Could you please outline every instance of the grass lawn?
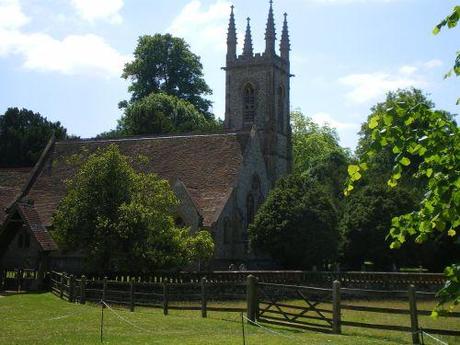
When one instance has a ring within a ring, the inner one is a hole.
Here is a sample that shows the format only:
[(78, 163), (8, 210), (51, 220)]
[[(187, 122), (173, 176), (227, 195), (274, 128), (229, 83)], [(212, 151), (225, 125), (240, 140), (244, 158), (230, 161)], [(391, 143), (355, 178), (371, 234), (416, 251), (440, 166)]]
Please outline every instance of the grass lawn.
[[(61, 300), (50, 293), (41, 294), (25, 294), (0, 297), (0, 345), (57, 344), (100, 344), (100, 324), (101, 308), (95, 305), (84, 305), (72, 304)], [(137, 308), (135, 313), (116, 308), (116, 312), (127, 321), (121, 320), (107, 308), (104, 313), (104, 344), (183, 344), (187, 345), (198, 344), (242, 344), (242, 327), (239, 314), (231, 313), (209, 312), (207, 319), (201, 319), (199, 311), (171, 311), (167, 317), (163, 315), (162, 310)], [(252, 326), (246, 326), (246, 344), (252, 345), (291, 344), (348, 344), (352, 345), (367, 344), (411, 344), (410, 334), (396, 332), (344, 327), (342, 336), (303, 331), (297, 331), (274, 327), (269, 328), (280, 335)], [(405, 325), (409, 323), (408, 316), (371, 314), (344, 311), (343, 316), (348, 320)], [(421, 319), (422, 327), (460, 329), (460, 319), (445, 319), (433, 320), (425, 317)], [(369, 304), (390, 307), (407, 307), (405, 302), (365, 302)], [(460, 338), (444, 337), (440, 338), (450, 344), (460, 344)], [(419, 309), (429, 309), (434, 304), (427, 302), (420, 302)], [(429, 340), (425, 344), (436, 344)]]

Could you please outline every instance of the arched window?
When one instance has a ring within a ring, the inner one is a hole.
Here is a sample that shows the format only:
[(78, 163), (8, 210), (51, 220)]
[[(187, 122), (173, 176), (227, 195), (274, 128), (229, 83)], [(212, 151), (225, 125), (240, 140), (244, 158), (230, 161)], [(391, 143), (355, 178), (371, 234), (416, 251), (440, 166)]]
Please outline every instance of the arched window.
[(285, 104), (284, 100), (285, 98), (284, 94), (284, 90), (282, 86), (279, 86), (278, 91), (278, 108), (277, 112), (278, 120), (278, 129), (280, 132), (284, 132), (284, 112)]
[(232, 232), (230, 219), (227, 216), (224, 220), (224, 244), (230, 244), (232, 240)]
[(249, 194), (247, 197), (247, 202), (246, 200), (247, 206), (246, 204), (247, 214), (247, 226), (249, 226), (249, 224), (253, 223), (255, 214), (255, 207), (254, 198), (252, 194)]
[(244, 122), (246, 123), (250, 123), (254, 122), (255, 112), (255, 91), (253, 86), (249, 83), (247, 84), (246, 84), (243, 91), (244, 103)]

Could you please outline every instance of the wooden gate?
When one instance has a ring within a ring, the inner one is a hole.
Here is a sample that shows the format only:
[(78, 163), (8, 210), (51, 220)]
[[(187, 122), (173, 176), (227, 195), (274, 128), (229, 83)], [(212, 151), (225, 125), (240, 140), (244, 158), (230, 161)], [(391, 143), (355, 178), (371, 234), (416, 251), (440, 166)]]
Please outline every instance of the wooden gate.
[(265, 283), (257, 283), (258, 308), (257, 313), (257, 321), (278, 325), (298, 328), (330, 333), (340, 333), (340, 327), (334, 317), (333, 289), (329, 289), (303, 286)]

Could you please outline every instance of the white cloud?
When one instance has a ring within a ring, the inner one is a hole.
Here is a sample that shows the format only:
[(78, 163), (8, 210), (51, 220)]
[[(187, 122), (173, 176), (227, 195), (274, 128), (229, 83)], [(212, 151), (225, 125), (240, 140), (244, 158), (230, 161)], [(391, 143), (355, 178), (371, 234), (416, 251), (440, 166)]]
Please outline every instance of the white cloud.
[(22, 12), (20, 5), (18, 0), (0, 0), (0, 30), (2, 29), (9, 30), (13, 30), (18, 29), (28, 23), (30, 19)]
[(417, 73), (418, 67), (410, 65), (405, 65), (401, 67), (400, 66), (399, 72), (404, 75), (413, 75), (416, 71)]
[(21, 28), (29, 20), (20, 7), (18, 1), (12, 0), (0, 0), (0, 18), (10, 15), (6, 26), (4, 22), (0, 27), (0, 57), (14, 55), (23, 58), (23, 67), (33, 70), (46, 71), (56, 71), (66, 74), (97, 73), (109, 77), (121, 75), (124, 64), (130, 58), (121, 54), (112, 47), (101, 37), (93, 34), (79, 35), (70, 35), (60, 40), (54, 38), (48, 34), (37, 32), (24, 32)]
[(443, 65), (443, 62), (441, 60), (437, 59), (433, 59), (433, 60), (428, 61), (423, 64), (424, 67), (428, 69), (431, 69), (439, 67)]
[(182, 37), (195, 49), (202, 51), (209, 48), (221, 51), (225, 51), (225, 47), (226, 27), (230, 9), (231, 3), (225, 0), (218, 0), (210, 5), (207, 9), (203, 9), (201, 1), (197, 0), (192, 0), (183, 8), (179, 14), (173, 21), (167, 31), (177, 36)]
[(353, 89), (345, 95), (352, 103), (361, 104), (375, 99), (383, 95), (389, 91), (410, 87), (422, 87), (428, 84), (423, 77), (415, 74), (416, 68), (411, 66), (402, 66), (397, 73), (392, 74), (381, 72), (354, 74), (348, 75), (339, 79), (339, 83), (340, 83)]
[(312, 115), (312, 120), (316, 123), (322, 126), (327, 125), (331, 126), (329, 127), (335, 128), (339, 130), (350, 129), (354, 129), (359, 128), (359, 124), (342, 122), (334, 119), (329, 113), (322, 112), (318, 112), (318, 113)]
[(71, 0), (71, 3), (76, 10), (80, 17), (87, 21), (92, 22), (99, 19), (106, 20), (112, 23), (117, 24), (122, 23), (122, 18), (119, 13), (122, 8), (124, 4), (124, 0)]

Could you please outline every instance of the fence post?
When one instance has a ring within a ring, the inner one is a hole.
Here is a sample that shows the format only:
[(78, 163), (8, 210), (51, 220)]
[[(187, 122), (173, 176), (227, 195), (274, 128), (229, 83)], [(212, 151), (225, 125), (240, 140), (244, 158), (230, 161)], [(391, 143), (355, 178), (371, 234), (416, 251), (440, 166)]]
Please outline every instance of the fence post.
[(164, 282), (163, 285), (163, 295), (164, 299), (163, 304), (163, 311), (165, 316), (168, 315), (168, 295), (167, 286), (167, 282)]
[(418, 320), (416, 301), (416, 293), (414, 285), (410, 285), (409, 287), (408, 294), (409, 298), (410, 314), (411, 321), (412, 343), (415, 344), (420, 344), (420, 342)]
[(130, 280), (130, 311), (133, 312), (134, 312), (135, 307), (135, 303), (134, 286), (134, 281), (132, 280)]
[(60, 288), (60, 298), (63, 299), (64, 289), (64, 275), (62, 272), (60, 275), (60, 284), (59, 282)]
[(70, 275), (69, 288), (69, 302), (74, 302), (75, 294), (75, 279), (74, 275)]
[(106, 297), (107, 283), (107, 277), (104, 277), (103, 280), (103, 284), (102, 297), (102, 301), (105, 301)]
[(258, 314), (257, 310), (258, 310), (257, 286), (257, 279), (254, 275), (249, 275), (247, 278), (247, 316), (249, 321), (255, 322), (257, 318)]
[(201, 313), (203, 318), (206, 318), (207, 316), (207, 280), (204, 276), (201, 280)]
[(85, 304), (86, 302), (86, 276), (84, 275), (82, 275), (80, 281), (80, 304)]
[(332, 293), (333, 297), (333, 323), (332, 328), (334, 334), (341, 334), (341, 304), (340, 283), (337, 279), (333, 283), (333, 289)]

